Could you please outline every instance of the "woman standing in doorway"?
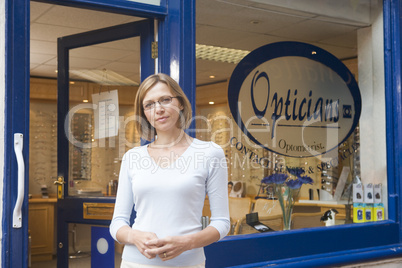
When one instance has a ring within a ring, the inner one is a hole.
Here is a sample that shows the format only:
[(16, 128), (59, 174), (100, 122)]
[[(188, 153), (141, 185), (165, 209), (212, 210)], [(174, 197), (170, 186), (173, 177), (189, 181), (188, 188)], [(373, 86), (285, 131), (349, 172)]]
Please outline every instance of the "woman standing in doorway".
[[(154, 141), (147, 145), (131, 149), (124, 155), (121, 166), (114, 214), (110, 229), (111, 234), (116, 241), (125, 245), (122, 257), (122, 267), (205, 267), (204, 247), (223, 238), (229, 231), (230, 225), (228, 205), (226, 160), (222, 149), (214, 143), (201, 141), (187, 135), (184, 131), (191, 119), (191, 105), (179, 85), (170, 76), (163, 74), (150, 75), (140, 86), (135, 101), (136, 126), (142, 138)], [(211, 224), (202, 230), (201, 218), (206, 193), (209, 197), (211, 212)], [(133, 207), (136, 213), (134, 224), (130, 227), (130, 218)]]

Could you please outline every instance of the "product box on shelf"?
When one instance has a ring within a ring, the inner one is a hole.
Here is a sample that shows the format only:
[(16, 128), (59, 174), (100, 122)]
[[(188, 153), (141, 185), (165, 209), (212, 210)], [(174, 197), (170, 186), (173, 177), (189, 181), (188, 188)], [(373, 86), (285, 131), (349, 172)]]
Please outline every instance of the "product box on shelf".
[(371, 183), (367, 183), (369, 184), (365, 184), (364, 189), (364, 202), (367, 203), (374, 203), (374, 197), (373, 188), (373, 184)]
[(362, 183), (356, 183), (358, 184), (353, 184), (353, 203), (362, 203), (364, 199), (363, 191), (363, 187)]
[(383, 203), (376, 203), (374, 204), (373, 213), (373, 220), (375, 221), (379, 221), (384, 220), (384, 207)]
[(364, 203), (353, 203), (353, 222), (356, 223), (363, 223), (365, 221), (364, 212)]
[(364, 206), (364, 215), (363, 213), (364, 218), (364, 222), (369, 222), (373, 221), (373, 204), (367, 203), (365, 203)]
[(374, 187), (374, 203), (381, 203), (382, 201), (382, 185), (380, 182), (379, 184), (375, 184)]

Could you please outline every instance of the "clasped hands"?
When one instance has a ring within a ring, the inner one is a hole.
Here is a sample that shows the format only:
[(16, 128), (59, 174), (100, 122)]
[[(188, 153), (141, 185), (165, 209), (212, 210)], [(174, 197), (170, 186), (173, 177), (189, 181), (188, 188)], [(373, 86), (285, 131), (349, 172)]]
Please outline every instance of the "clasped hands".
[(190, 241), (187, 236), (169, 236), (162, 238), (158, 238), (155, 233), (147, 232), (142, 232), (138, 231), (134, 243), (142, 254), (149, 259), (152, 259), (158, 256), (164, 261), (172, 259), (178, 256), (185, 251), (190, 249)]

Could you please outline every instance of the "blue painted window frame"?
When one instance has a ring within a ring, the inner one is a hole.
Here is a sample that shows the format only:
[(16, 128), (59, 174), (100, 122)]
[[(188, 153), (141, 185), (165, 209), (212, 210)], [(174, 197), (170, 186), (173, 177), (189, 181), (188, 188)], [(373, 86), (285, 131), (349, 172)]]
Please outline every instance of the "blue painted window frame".
[(402, 192), (402, 187), (400, 181), (402, 177), (402, 119), (401, 64), (401, 16), (402, 5), (400, 0), (383, 0), (384, 28), (384, 46), (386, 121), (387, 166), (388, 186), (388, 220), (378, 222), (337, 226), (322, 228), (313, 228), (305, 230), (296, 230), (254, 235), (230, 236), (219, 242), (206, 247), (207, 259), (207, 265), (213, 267), (233, 266), (240, 267), (258, 267), (271, 265), (291, 267), (321, 267), (331, 265), (339, 265), (402, 256), (402, 250), (401, 246), (402, 234), (401, 222), (402, 218), (401, 209), (402, 202), (399, 196)]
[[(388, 210), (389, 220), (381, 222), (348, 225), (333, 227), (286, 231), (268, 234), (234, 236), (226, 238), (205, 248), (208, 267), (226, 267), (230, 266), (251, 267), (275, 264), (282, 266), (313, 267), (365, 261), (402, 256), (401, 201), (399, 197), (402, 191), (401, 179), (402, 175), (402, 121), (401, 62), (401, 0), (383, 0), (384, 26), (384, 40), (387, 143), (388, 200), (389, 206)], [(16, 232), (10, 228), (9, 216), (13, 202), (12, 194), (16, 189), (12, 179), (16, 171), (13, 159), (12, 136), (13, 132), (22, 132), (29, 140), (29, 0), (6, 0), (6, 93), (5, 164), (3, 214), (2, 267), (23, 267), (27, 257), (26, 244), (27, 237), (25, 231)], [(182, 0), (178, 1), (171, 0), (168, 6), (165, 0), (160, 7), (150, 6), (118, 0), (84, 0), (56, 0), (47, 2), (121, 13), (153, 17), (161, 20), (159, 25), (160, 43), (159, 47), (160, 63), (159, 71), (170, 73), (170, 60), (179, 59), (180, 77), (180, 84), (189, 96), (191, 102), (195, 105), (195, 26), (191, 16), (183, 18), (185, 12), (194, 12), (195, 1)], [(184, 34), (192, 36), (191, 40), (183, 40), (175, 41)], [(24, 150), (24, 155), (27, 160), (27, 150)], [(27, 201), (23, 207), (27, 211)], [(179, 21), (180, 27), (174, 27)]]

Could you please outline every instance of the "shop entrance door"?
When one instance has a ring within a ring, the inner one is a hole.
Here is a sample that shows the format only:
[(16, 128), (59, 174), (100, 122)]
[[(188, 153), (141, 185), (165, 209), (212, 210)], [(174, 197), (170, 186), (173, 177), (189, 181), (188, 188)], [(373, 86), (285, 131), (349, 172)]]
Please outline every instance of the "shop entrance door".
[[(57, 144), (58, 156), (58, 177), (55, 183), (58, 188), (57, 217), (57, 268), (68, 267), (69, 257), (69, 238), (72, 242), (68, 224), (100, 225), (107, 227), (110, 223), (111, 215), (115, 199), (114, 195), (116, 187), (120, 161), (125, 150), (139, 143), (131, 124), (133, 119), (130, 114), (133, 109), (134, 98), (137, 86), (141, 81), (154, 72), (155, 64), (151, 56), (154, 26), (152, 20), (144, 20), (64, 37), (58, 38), (58, 140)], [(115, 64), (110, 64), (101, 70), (74, 70), (74, 63), (82, 53), (105, 53), (105, 48), (114, 46), (126, 47), (139, 47), (126, 54), (109, 56), (127, 59), (127, 65), (122, 66), (123, 59)], [(129, 74), (138, 69), (138, 81)], [(137, 64), (129, 65), (133, 62), (129, 58), (137, 59)], [(118, 109), (120, 113), (109, 113)], [(107, 121), (107, 127), (101, 124)], [(110, 122), (119, 122), (119, 125)], [(116, 80), (122, 84), (117, 85)]]

